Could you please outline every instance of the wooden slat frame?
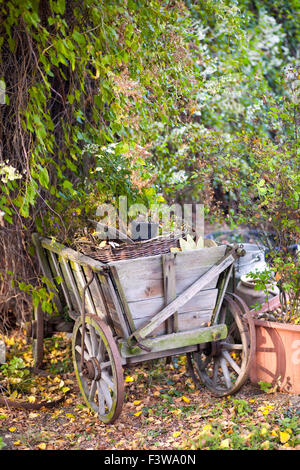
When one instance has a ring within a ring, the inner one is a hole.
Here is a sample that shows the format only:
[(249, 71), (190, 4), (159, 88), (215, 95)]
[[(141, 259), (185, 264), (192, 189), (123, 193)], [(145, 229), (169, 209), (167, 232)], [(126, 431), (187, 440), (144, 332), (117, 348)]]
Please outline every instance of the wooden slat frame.
[[(55, 285), (55, 283), (48, 260), (45, 254), (39, 236), (35, 232), (32, 236), (32, 240), (35, 246), (37, 257), (42, 270), (44, 276), (47, 278)], [(62, 305), (59, 298), (57, 291), (48, 286), (47, 287), (51, 293), (52, 292), (54, 296), (53, 297), (53, 302), (55, 305), (59, 313), (62, 313), (63, 309)]]
[(69, 311), (69, 312), (73, 312), (74, 308), (69, 294), (68, 288), (65, 282), (65, 280), (61, 270), (61, 267), (58, 261), (57, 257), (55, 253), (49, 250), (48, 252), (49, 254), (57, 274), (61, 279), (61, 285), (63, 292)]
[(136, 330), (129, 339), (129, 343), (134, 339), (138, 341), (142, 340), (148, 336), (163, 322), (168, 318), (198, 292), (208, 284), (211, 279), (216, 277), (234, 262), (235, 258), (231, 252), (222, 258), (219, 262), (211, 268), (202, 276), (180, 295), (157, 314), (152, 319), (148, 324), (143, 327)]
[[(220, 324), (212, 326), (177, 333), (173, 333), (146, 339), (143, 340), (143, 345), (150, 349), (152, 353), (170, 349), (181, 348), (194, 345), (218, 340), (226, 338), (227, 334), (227, 328), (225, 324)], [(132, 355), (136, 355), (143, 354), (143, 350), (138, 344), (133, 346), (128, 345), (126, 341), (120, 343), (122, 356), (125, 357)]]
[[(167, 305), (176, 298), (176, 283), (175, 260), (175, 256), (173, 253), (169, 253), (162, 256), (163, 281), (164, 287), (164, 291), (165, 305)], [(172, 333), (178, 331), (178, 312), (175, 311), (172, 316), (167, 319), (167, 333)]]
[(233, 264), (227, 268), (222, 274), (220, 277), (221, 278), (219, 284), (219, 293), (214, 310), (212, 314), (211, 322), (212, 324), (216, 324), (218, 320), (218, 318), (223, 301), (232, 272), (234, 268)]
[(59, 261), (61, 265), (64, 269), (64, 272), (67, 278), (67, 280), (75, 298), (76, 304), (76, 312), (77, 310), (79, 315), (81, 314), (82, 306), (82, 300), (73, 276), (73, 274), (68, 262), (64, 257), (59, 257)]
[[(114, 267), (118, 274), (119, 282), (122, 286), (124, 297), (129, 303), (135, 301), (158, 297), (164, 297), (164, 292), (162, 266), (162, 255), (157, 255), (130, 260), (125, 260), (114, 262), (107, 264), (110, 268)], [(224, 245), (216, 247), (179, 253), (176, 254), (176, 284), (177, 296), (185, 290), (195, 281), (207, 271), (210, 267), (214, 265), (224, 256), (226, 248)], [(210, 284), (207, 288), (215, 288), (217, 280), (212, 279)]]
[[(89, 287), (90, 294), (93, 300), (94, 308), (95, 306), (96, 313), (101, 319), (105, 320), (108, 316), (109, 312), (104, 296), (103, 290), (99, 280), (98, 273), (95, 273), (94, 278)], [(92, 271), (91, 269), (82, 266), (82, 268), (86, 278), (90, 279)]]
[(51, 240), (47, 238), (41, 238), (40, 241), (41, 246), (46, 249), (52, 251), (56, 253), (60, 256), (71, 261), (73, 261), (81, 265), (81, 266), (85, 266), (90, 268), (97, 272), (101, 272), (106, 265), (102, 263), (87, 256), (81, 254), (72, 249), (68, 248), (61, 244), (57, 242)]
[(118, 272), (114, 266), (110, 266), (110, 270), (112, 274), (113, 281), (115, 284), (123, 307), (124, 313), (126, 316), (131, 332), (135, 331), (136, 327), (135, 328), (135, 323), (132, 317), (130, 309), (124, 293), (123, 288), (118, 275)]
[[(218, 294), (218, 289), (216, 288), (214, 289), (204, 289), (202, 290), (192, 298), (182, 307), (178, 311), (178, 315), (188, 312), (205, 310), (209, 310), (209, 308), (212, 312), (215, 306)], [(157, 298), (150, 299), (134, 302), (128, 302), (128, 307), (129, 307), (134, 324), (136, 319), (143, 317), (148, 317), (153, 316), (161, 310), (165, 306), (165, 302), (163, 297), (155, 297)]]
[[(113, 285), (109, 276), (106, 272), (107, 266), (100, 262), (77, 252), (47, 238), (41, 238), (37, 235), (43, 249), (58, 255), (57, 263), (59, 267), (60, 276), (64, 282), (64, 287), (69, 301), (67, 304), (72, 306), (75, 311), (81, 312), (82, 300), (77, 284), (80, 278), (80, 274), (75, 278), (76, 274), (80, 273), (82, 268), (83, 277), (86, 277), (86, 273), (90, 270), (94, 271), (96, 275), (88, 289), (90, 290), (88, 295), (90, 307), (94, 304), (94, 309), (90, 309), (99, 315), (99, 309), (97, 309), (93, 301), (93, 296), (91, 292), (96, 292), (101, 300), (103, 311), (100, 317), (109, 324), (119, 337), (128, 338), (130, 331), (126, 322), (123, 311)], [(69, 266), (69, 262), (73, 263), (73, 268)], [(81, 281), (79, 286), (82, 287)]]
[[(117, 318), (121, 327), (123, 334), (126, 339), (128, 338), (131, 332), (130, 331), (130, 326), (126, 321), (126, 316), (124, 310), (124, 305), (121, 300), (118, 296), (119, 292), (114, 287), (112, 279), (108, 275), (107, 278), (107, 282), (114, 308), (116, 310), (110, 309), (112, 315), (114, 312), (116, 316), (117, 314)], [(113, 320), (114, 322), (115, 324), (115, 320)]]
[[(81, 300), (83, 296), (83, 290), (88, 281), (86, 278), (85, 274), (83, 271), (83, 267), (77, 263), (70, 261), (71, 268), (75, 279), (76, 282), (77, 280), (78, 289), (80, 294)], [(93, 300), (90, 291), (89, 287), (88, 287), (85, 292), (86, 298), (85, 306), (86, 310), (87, 313), (96, 314), (97, 314)]]

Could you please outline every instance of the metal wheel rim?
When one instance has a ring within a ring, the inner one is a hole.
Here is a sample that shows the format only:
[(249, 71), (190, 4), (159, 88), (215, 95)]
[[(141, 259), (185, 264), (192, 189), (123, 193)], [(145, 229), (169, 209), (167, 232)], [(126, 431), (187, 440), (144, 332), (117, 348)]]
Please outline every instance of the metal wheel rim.
[[(243, 318), (242, 312), (237, 303), (227, 296), (224, 298), (224, 306), (228, 307), (233, 318), (233, 322), (230, 325), (227, 338), (215, 343), (208, 343), (206, 354), (204, 352), (188, 353), (188, 365), (193, 379), (198, 387), (202, 382), (215, 396), (223, 396), (236, 393), (248, 378), (250, 351), (250, 338), (247, 323), (245, 318)], [(240, 337), (238, 343), (233, 342), (233, 334), (238, 333)], [(232, 356), (233, 352), (239, 357), (236, 361)], [(218, 322), (222, 324), (222, 313)]]
[(110, 329), (107, 324), (102, 321), (95, 315), (86, 315), (85, 322), (86, 323), (84, 355), (85, 361), (89, 366), (89, 370), (94, 370), (95, 375), (93, 378), (83, 375), (81, 368), (81, 341), (82, 321), (79, 317), (74, 326), (72, 342), (72, 349), (74, 368), (79, 386), (83, 397), (88, 407), (95, 412), (96, 412), (100, 420), (107, 424), (112, 423), (117, 419), (121, 412), (124, 399), (124, 380), (121, 359), (117, 346)]

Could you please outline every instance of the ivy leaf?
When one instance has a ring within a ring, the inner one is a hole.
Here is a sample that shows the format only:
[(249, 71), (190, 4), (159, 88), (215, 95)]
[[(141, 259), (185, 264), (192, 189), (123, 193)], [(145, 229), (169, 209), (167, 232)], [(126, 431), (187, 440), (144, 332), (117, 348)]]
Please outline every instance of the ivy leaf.
[(48, 189), (49, 183), (49, 175), (47, 170), (44, 166), (44, 168), (42, 168), (38, 176), (40, 184), (46, 188)]

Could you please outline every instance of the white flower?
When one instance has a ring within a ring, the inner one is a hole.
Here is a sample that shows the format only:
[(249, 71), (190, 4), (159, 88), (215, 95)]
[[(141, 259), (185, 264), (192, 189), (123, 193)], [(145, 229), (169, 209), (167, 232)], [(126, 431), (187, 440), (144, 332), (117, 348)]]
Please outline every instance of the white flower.
[(0, 163), (0, 178), (3, 183), (8, 183), (6, 182), (11, 181), (22, 178), (22, 176), (17, 170), (17, 169), (10, 165), (4, 164), (5, 163)]

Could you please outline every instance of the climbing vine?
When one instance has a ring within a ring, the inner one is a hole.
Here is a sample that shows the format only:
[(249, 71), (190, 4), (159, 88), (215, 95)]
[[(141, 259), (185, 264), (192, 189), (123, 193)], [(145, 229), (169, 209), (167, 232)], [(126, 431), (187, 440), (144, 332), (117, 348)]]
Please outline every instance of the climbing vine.
[[(277, 97), (286, 93), (279, 78), (283, 67), (289, 63), (294, 67), (299, 34), (294, 16), (296, 2), (289, 0), (282, 9), (278, 2), (219, 1), (135, 0), (0, 0), (0, 255), (3, 262), (1, 267), (0, 306), (4, 323), (10, 311), (24, 316), (32, 307), (31, 295), (38, 277), (31, 244), (31, 232), (36, 231), (68, 241), (75, 230), (95, 215), (96, 207), (103, 202), (117, 203), (119, 195), (126, 196), (129, 201), (146, 202), (160, 198), (167, 201), (186, 200), (205, 203), (208, 213), (217, 213), (220, 218), (237, 209), (241, 197), (234, 181), (228, 182), (228, 173), (232, 167), (226, 155), (236, 156), (234, 148), (243, 132), (266, 139), (289, 135), (288, 126), (282, 130), (281, 120), (265, 103), (278, 102)], [(249, 163), (246, 149), (239, 162), (241, 175)]]

